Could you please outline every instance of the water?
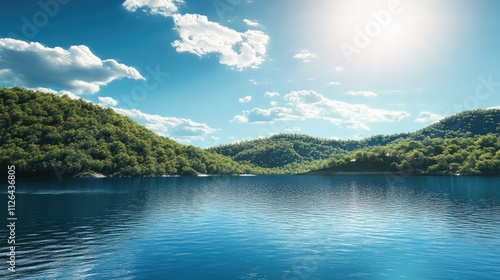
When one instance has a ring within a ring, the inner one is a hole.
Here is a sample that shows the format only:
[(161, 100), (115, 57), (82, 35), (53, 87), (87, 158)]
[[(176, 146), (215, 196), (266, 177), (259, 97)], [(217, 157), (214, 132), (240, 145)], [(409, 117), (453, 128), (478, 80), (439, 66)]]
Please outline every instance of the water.
[[(385, 177), (258, 176), (254, 177), (164, 178), (65, 179), (62, 183), (55, 181), (22, 181), (17, 183), (17, 273), (7, 275), (7, 264), (3, 261), (0, 278), (35, 279), (287, 279), (500, 279), (500, 178), (454, 177), (415, 177), (396, 180), (397, 184), (389, 184)], [(5, 228), (1, 232), (5, 241)]]

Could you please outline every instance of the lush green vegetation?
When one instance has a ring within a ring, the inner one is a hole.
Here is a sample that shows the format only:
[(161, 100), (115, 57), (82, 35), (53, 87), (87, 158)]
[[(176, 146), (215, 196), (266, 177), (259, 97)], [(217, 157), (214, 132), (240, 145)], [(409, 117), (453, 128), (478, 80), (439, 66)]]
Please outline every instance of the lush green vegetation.
[(17, 88), (2, 88), (0, 94), (0, 166), (15, 165), (21, 174), (29, 176), (55, 176), (57, 171), (63, 169), (69, 175), (97, 172), (107, 175), (137, 176), (142, 175), (181, 175), (255, 173), (293, 174), (322, 169), (326, 172), (341, 171), (383, 172), (388, 171), (403, 171), (415, 174), (500, 174), (500, 110), (479, 110), (462, 112), (416, 132), (384, 136), (378, 135), (360, 141), (320, 139), (304, 135), (290, 134), (276, 135), (268, 138), (215, 147), (207, 150), (181, 145), (169, 139), (157, 135), (127, 118), (117, 114), (112, 109), (105, 109), (85, 101)]
[(346, 141), (342, 143), (303, 135), (289, 134), (282, 134), (263, 139), (248, 141), (230, 145), (220, 146), (208, 149), (209, 151), (221, 154), (230, 157), (238, 162), (251, 164), (262, 168), (259, 172), (266, 173), (296, 173), (305, 172), (314, 167), (318, 160), (323, 160), (328, 159), (331, 155), (344, 153), (349, 148), (354, 150), (358, 146), (356, 141)]
[(195, 147), (181, 145), (169, 139), (157, 135), (127, 118), (117, 114), (111, 109), (105, 109), (82, 100), (75, 100), (50, 94), (26, 90), (21, 88), (1, 88), (0, 96), (0, 166), (15, 165), (19, 173), (29, 176), (55, 176), (55, 171), (65, 169), (67, 176), (88, 172), (97, 172), (107, 175), (157, 175), (172, 174), (191, 175), (199, 173), (222, 174), (247, 173), (253, 171), (251, 168), (237, 163), (227, 157), (211, 153)]
[(453, 174), (472, 175), (500, 175), (500, 135), (490, 134), (484, 136), (465, 138), (433, 138), (427, 137), (422, 140), (399, 141), (385, 146), (378, 146), (357, 151), (345, 156), (338, 155), (333, 157), (322, 166), (323, 170), (327, 172), (402, 172), (406, 174), (422, 174), (445, 175)]
[[(474, 110), (460, 113), (413, 133), (407, 133), (384, 136), (378, 135), (360, 141), (320, 139), (304, 135), (288, 134), (275, 135), (269, 138), (249, 141), (210, 148), (209, 151), (225, 155), (239, 162), (252, 164), (261, 167), (261, 172), (282, 173), (301, 173), (320, 168), (334, 167), (334, 161), (351, 160), (357, 158), (352, 153), (356, 151), (365, 153), (373, 148), (380, 149), (384, 146), (393, 147), (397, 144), (401, 144), (418, 142), (424, 145), (442, 145), (446, 146), (449, 142), (430, 142), (429, 138), (437, 141), (450, 140), (454, 139), (460, 141), (467, 139), (467, 141), (476, 141), (478, 137), (490, 134), (500, 135), (500, 110)], [(379, 170), (383, 166), (384, 171), (388, 170), (391, 163), (398, 165), (405, 163), (398, 158), (388, 157), (379, 157), (388, 165), (377, 165), (371, 166), (358, 163), (342, 164), (342, 170), (362, 171)], [(431, 168), (428, 172), (437, 173), (458, 173), (455, 167), (447, 171)], [(467, 171), (463, 170), (463, 174), (487, 174), (478, 168)]]

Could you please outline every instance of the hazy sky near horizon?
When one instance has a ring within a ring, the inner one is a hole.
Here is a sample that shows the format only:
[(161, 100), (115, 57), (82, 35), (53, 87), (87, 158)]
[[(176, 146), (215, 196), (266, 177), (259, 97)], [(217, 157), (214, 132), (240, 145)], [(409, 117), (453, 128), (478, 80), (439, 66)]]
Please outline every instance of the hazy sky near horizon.
[(112, 0), (108, 1), (50, 0), (22, 1), (2, 1), (0, 13), (0, 86), (22, 86), (85, 99), (129, 117), (159, 134), (189, 144), (205, 147), (268, 136), (279, 133), (301, 133), (324, 138), (358, 139), (377, 134), (389, 134), (415, 131), (447, 116), (466, 110), (500, 107), (500, 1), (490, 0), (399, 0), (312, 0), (308, 1), (290, 0)]

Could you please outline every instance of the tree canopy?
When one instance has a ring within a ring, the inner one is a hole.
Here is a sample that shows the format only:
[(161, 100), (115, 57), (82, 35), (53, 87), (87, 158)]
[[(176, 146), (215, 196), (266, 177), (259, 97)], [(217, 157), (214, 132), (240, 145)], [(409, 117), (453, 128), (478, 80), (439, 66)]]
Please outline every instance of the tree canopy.
[(321, 169), (343, 171), (394, 171), (411, 169), (416, 174), (500, 174), (500, 139), (500, 110), (478, 110), (462, 112), (415, 132), (391, 135), (379, 135), (358, 141), (323, 139), (297, 134), (282, 134), (267, 138), (220, 146), (204, 150), (191, 146), (182, 145), (170, 139), (158, 135), (129, 119), (116, 113), (111, 109), (106, 109), (83, 100), (73, 100), (68, 97), (17, 88), (0, 88), (0, 166), (15, 165), (20, 173), (29, 176), (55, 176), (57, 171), (63, 169), (70, 175), (93, 172), (109, 175), (131, 176), (152, 175), (235, 174), (239, 173), (282, 174), (304, 173), (312, 170)]
[[(282, 134), (263, 139), (247, 141), (229, 145), (221, 145), (207, 150), (230, 157), (236, 161), (256, 165), (271, 173), (303, 173), (312, 169), (325, 168), (344, 157), (349, 160), (354, 159), (353, 152), (365, 153), (375, 148), (380, 149), (385, 146), (393, 148), (400, 144), (405, 145), (409, 143), (420, 143), (420, 145), (435, 145), (439, 148), (446, 148), (448, 141), (442, 143), (438, 140), (454, 140), (461, 141), (467, 139), (472, 143), (482, 136), (494, 137), (500, 135), (500, 110), (476, 110), (463, 112), (449, 117), (416, 132), (390, 135), (377, 135), (359, 141), (323, 139), (297, 134)], [(359, 171), (377, 169), (377, 163), (373, 162), (374, 166), (363, 165), (358, 163), (344, 164), (342, 168), (355, 170)], [(401, 163), (398, 158), (382, 157), (380, 159), (397, 164)], [(461, 172), (469, 174), (485, 174), (488, 172), (480, 172), (480, 169)], [(431, 168), (429, 172), (440, 173), (447, 173), (442, 170), (438, 172), (435, 168)], [(450, 169), (448, 173), (454, 173), (456, 169)]]
[(55, 176), (55, 171), (63, 169), (69, 174), (78, 174), (84, 172), (97, 172), (107, 175), (124, 175), (128, 176), (147, 175), (191, 175), (199, 173), (210, 174), (229, 174), (251, 172), (250, 167), (239, 164), (227, 157), (211, 153), (192, 146), (181, 145), (170, 139), (159, 136), (129, 119), (116, 113), (111, 109), (106, 109), (82, 100), (73, 100), (66, 96), (60, 97), (53, 94), (32, 91), (21, 88), (1, 88), (0, 93), (0, 162), (2, 166), (15, 165), (20, 173), (30, 176)]

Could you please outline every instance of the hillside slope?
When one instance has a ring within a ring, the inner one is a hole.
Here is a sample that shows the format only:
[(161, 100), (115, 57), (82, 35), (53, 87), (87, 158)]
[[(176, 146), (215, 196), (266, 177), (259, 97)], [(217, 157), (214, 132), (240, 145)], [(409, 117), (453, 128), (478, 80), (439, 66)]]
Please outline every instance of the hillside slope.
[(473, 137), (490, 134), (500, 134), (500, 109), (491, 109), (489, 110), (479, 110), (465, 111), (448, 117), (438, 122), (420, 130), (410, 134), (410, 138), (414, 140), (421, 140), (426, 137), (435, 138), (444, 138), (446, 139), (458, 137)]
[(111, 109), (105, 109), (82, 100), (73, 100), (67, 97), (61, 97), (51, 94), (26, 90), (21, 88), (1, 88), (0, 93), (0, 166), (15, 165), (19, 173), (28, 176), (55, 176), (55, 171), (63, 169), (69, 176), (85, 172), (97, 172), (107, 175), (158, 175), (169, 174), (192, 175), (197, 173), (220, 174), (228, 174), (250, 172), (249, 168), (235, 162), (229, 158), (190, 146), (181, 145), (171, 140), (157, 135), (127, 118), (116, 113)]
[(432, 139), (437, 138), (447, 139), (477, 137), (489, 134), (500, 134), (500, 110), (476, 110), (472, 111), (466, 111), (446, 118), (437, 123), (415, 132), (390, 135), (378, 135), (358, 141), (348, 140), (336, 140), (315, 138), (306, 135), (286, 134), (277, 135), (267, 138), (214, 147), (207, 150), (230, 157), (238, 162), (254, 164), (265, 169), (270, 169), (275, 172), (299, 173), (314, 167), (333, 156), (346, 155), (357, 150), (366, 149), (377, 146), (383, 146), (393, 143), (415, 140), (421, 141), (428, 137)]
[(378, 146), (356, 151), (346, 155), (337, 155), (328, 160), (319, 170), (310, 172), (310, 174), (323, 175), (329, 175), (341, 172), (395, 172), (410, 175), (430, 174), (435, 175), (452, 175), (456, 174), (467, 175), (500, 175), (500, 134), (489, 134), (475, 137), (437, 138), (426, 137), (422, 140), (399, 141), (383, 146)]

